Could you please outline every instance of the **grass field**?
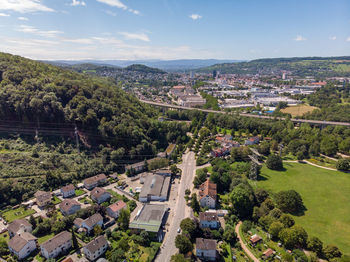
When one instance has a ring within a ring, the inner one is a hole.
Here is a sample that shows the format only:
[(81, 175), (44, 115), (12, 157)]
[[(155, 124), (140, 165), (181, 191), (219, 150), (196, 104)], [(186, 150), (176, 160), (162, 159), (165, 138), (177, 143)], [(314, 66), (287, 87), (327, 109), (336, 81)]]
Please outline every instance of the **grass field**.
[(310, 236), (317, 236), (326, 244), (336, 244), (345, 254), (350, 255), (350, 183), (350, 174), (328, 170), (301, 163), (283, 163), (286, 170), (281, 172), (269, 170), (264, 166), (261, 171), (262, 179), (257, 182), (257, 186), (265, 189), (271, 192), (293, 189), (300, 193), (303, 199), (306, 208), (305, 215), (299, 217), (295, 217), (296, 222), (305, 228)]
[(36, 213), (35, 210), (31, 209), (25, 209), (22, 207), (18, 207), (20, 208), (9, 210), (7, 211), (2, 214), (3, 218), (9, 223), (13, 222), (14, 220), (23, 218), (32, 214)]
[(296, 106), (293, 106), (282, 109), (281, 110), (282, 114), (283, 113), (291, 114), (293, 116), (291, 117), (301, 116), (306, 113), (311, 112), (315, 109), (317, 109), (317, 107), (306, 105), (300, 105)]

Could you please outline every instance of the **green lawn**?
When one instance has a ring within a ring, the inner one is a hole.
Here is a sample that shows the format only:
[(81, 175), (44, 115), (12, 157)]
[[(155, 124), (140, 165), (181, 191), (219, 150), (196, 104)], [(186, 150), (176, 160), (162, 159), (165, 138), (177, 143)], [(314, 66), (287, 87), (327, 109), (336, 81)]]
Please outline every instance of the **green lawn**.
[(31, 215), (32, 214), (36, 213), (35, 210), (31, 209), (25, 209), (22, 207), (18, 207), (20, 208), (9, 210), (7, 211), (2, 214), (3, 218), (9, 223), (13, 222), (14, 220), (23, 218)]
[(39, 237), (38, 240), (38, 244), (41, 244), (53, 237), (53, 236), (56, 234), (52, 233), (51, 234), (43, 236), (44, 237)]
[(296, 163), (283, 163), (286, 170), (281, 172), (269, 170), (264, 166), (261, 171), (263, 179), (258, 182), (256, 186), (264, 188), (272, 192), (293, 189), (300, 193), (307, 209), (304, 216), (295, 217), (296, 222), (304, 227), (310, 236), (317, 236), (326, 244), (336, 244), (345, 254), (350, 255), (350, 193), (350, 174), (335, 171), (327, 170), (306, 164)]
[(84, 190), (80, 189), (76, 189), (75, 191), (75, 195), (78, 196), (80, 196), (86, 193)]
[(5, 240), (7, 243), (9, 240), (9, 236), (8, 232), (3, 232), (5, 233), (0, 234), (0, 240)]
[(56, 205), (61, 203), (62, 202), (57, 196), (53, 196), (52, 201), (53, 204)]

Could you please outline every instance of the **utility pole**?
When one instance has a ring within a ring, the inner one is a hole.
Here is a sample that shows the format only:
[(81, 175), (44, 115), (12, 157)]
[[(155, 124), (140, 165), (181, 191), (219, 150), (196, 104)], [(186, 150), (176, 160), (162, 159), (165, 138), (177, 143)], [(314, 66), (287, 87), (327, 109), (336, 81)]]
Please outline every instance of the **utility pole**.
[(281, 158), (282, 156), (282, 151), (284, 147), (282, 143), (280, 144), (279, 145), (279, 154)]
[(76, 143), (78, 154), (80, 154), (79, 144), (79, 140), (78, 129), (75, 123), (75, 130), (74, 134), (75, 132)]

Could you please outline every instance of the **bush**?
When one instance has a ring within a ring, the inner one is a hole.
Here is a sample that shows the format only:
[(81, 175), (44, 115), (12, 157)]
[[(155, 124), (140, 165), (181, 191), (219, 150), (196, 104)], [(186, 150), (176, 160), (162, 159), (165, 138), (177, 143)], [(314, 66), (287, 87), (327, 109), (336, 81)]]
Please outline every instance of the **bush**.
[(341, 257), (342, 255), (341, 250), (340, 252), (339, 248), (334, 245), (328, 245), (323, 249), (323, 253), (325, 257), (329, 260), (334, 258)]
[(243, 221), (243, 222), (241, 226), (242, 231), (245, 233), (247, 233), (252, 227), (252, 222), (250, 220), (247, 220)]
[(338, 161), (336, 165), (337, 170), (344, 171), (349, 171), (350, 169), (350, 160), (346, 159), (342, 159), (338, 160)]
[(283, 168), (283, 163), (281, 157), (275, 154), (270, 154), (272, 155), (269, 155), (266, 161), (266, 165), (269, 169), (276, 170), (282, 170)]
[(302, 212), (304, 209), (304, 207), (302, 199), (299, 193), (294, 190), (289, 190), (285, 191), (281, 191), (277, 193), (275, 197), (276, 203), (279, 209), (283, 211), (283, 212), (290, 213), (294, 214)]

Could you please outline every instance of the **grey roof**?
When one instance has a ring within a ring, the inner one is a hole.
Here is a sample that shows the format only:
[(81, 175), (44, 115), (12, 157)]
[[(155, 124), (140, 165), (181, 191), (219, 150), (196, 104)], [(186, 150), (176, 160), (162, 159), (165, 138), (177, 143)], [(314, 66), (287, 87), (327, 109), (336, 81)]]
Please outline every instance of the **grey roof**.
[(143, 207), (139, 212), (139, 213), (134, 220), (130, 223), (129, 228), (134, 229), (140, 229), (145, 230), (149, 232), (158, 232), (163, 221), (163, 218), (167, 210), (167, 205), (147, 204), (143, 206)]
[(73, 199), (67, 199), (63, 200), (59, 205), (59, 208), (65, 213), (67, 213), (73, 206), (77, 206), (81, 207), (81, 204), (75, 200)]
[(216, 240), (200, 238), (196, 238), (196, 249), (205, 250), (216, 250)]
[(83, 182), (87, 184), (93, 184), (97, 182), (98, 183), (99, 183), (104, 180), (107, 179), (106, 175), (102, 173), (92, 177), (86, 178)]
[(72, 234), (67, 231), (64, 231), (43, 243), (41, 246), (43, 249), (47, 250), (48, 253), (51, 253), (56, 248), (61, 245), (72, 239)]
[(217, 213), (211, 212), (200, 212), (199, 215), (200, 221), (218, 221), (218, 218)]
[(28, 227), (32, 227), (32, 225), (25, 219), (16, 219), (18, 220), (14, 220), (11, 224), (10, 223), (7, 229), (12, 232), (16, 234), (20, 229), (23, 226)]
[(23, 248), (28, 242), (34, 240), (38, 239), (31, 234), (27, 232), (25, 232), (15, 236), (9, 240), (8, 245), (11, 248), (18, 253), (19, 252), (23, 249)]
[(105, 245), (108, 245), (108, 243), (104, 236), (100, 236), (98, 237), (87, 244), (85, 247), (87, 249), (92, 253), (94, 253), (98, 250)]
[(146, 178), (140, 194), (139, 196), (140, 198), (144, 198), (148, 196), (149, 195), (156, 196), (160, 196), (167, 197), (170, 183), (170, 177), (168, 176), (164, 176), (156, 174), (151, 174), (146, 177)]
[(97, 199), (101, 197), (102, 195), (106, 193), (110, 195), (111, 195), (108, 191), (103, 188), (99, 187), (95, 187), (91, 192), (90, 194), (92, 198), (93, 197)]
[(50, 199), (51, 199), (51, 192), (39, 191), (41, 190), (37, 191), (34, 195), (38, 201), (41, 201), (39, 202), (44, 201)]
[(91, 228), (95, 226), (98, 222), (102, 220), (103, 222), (103, 217), (98, 213), (95, 214), (84, 220), (85, 224)]

